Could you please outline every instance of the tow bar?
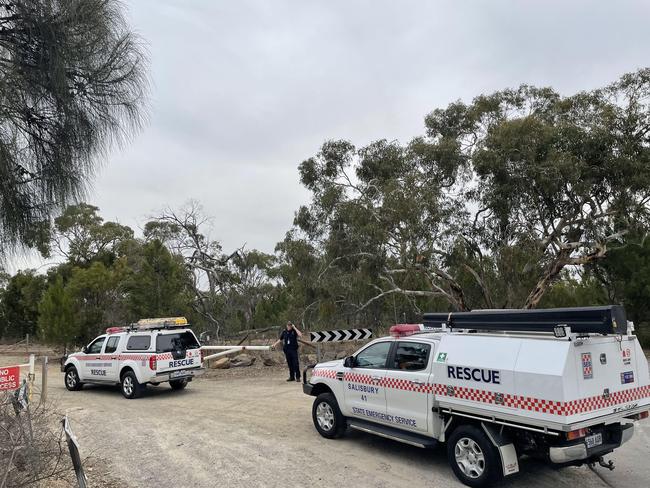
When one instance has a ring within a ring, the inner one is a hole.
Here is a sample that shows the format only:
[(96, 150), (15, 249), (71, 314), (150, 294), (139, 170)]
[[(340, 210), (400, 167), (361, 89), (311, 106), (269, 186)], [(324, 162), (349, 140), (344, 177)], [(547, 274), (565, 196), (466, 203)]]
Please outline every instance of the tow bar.
[[(606, 462), (603, 457), (598, 458), (598, 463), (601, 467), (609, 469), (612, 472), (615, 468), (614, 464), (612, 460), (610, 460)], [(591, 466), (595, 466), (595, 463), (591, 463)]]

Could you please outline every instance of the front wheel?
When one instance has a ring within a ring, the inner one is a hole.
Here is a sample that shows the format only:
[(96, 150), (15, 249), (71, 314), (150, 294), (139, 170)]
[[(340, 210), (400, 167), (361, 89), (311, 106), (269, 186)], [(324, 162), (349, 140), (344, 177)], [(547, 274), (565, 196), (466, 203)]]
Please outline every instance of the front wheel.
[(169, 382), (172, 389), (175, 390), (181, 390), (185, 388), (188, 384), (188, 380), (186, 379), (183, 379), (179, 380), (172, 380)]
[(341, 437), (344, 433), (347, 427), (346, 420), (339, 408), (337, 401), (333, 394), (329, 393), (322, 393), (315, 399), (312, 410), (312, 416), (315, 427), (322, 436), (331, 439)]
[(74, 366), (70, 366), (65, 370), (65, 374), (64, 379), (66, 388), (70, 391), (77, 391), (81, 389), (83, 385), (80, 380), (77, 370)]
[(461, 425), (455, 429), (447, 442), (447, 448), (448, 460), (457, 478), (466, 485), (475, 488), (489, 486), (499, 481), (503, 476), (499, 454), (496, 448), (487, 437), (483, 431), (472, 425)]

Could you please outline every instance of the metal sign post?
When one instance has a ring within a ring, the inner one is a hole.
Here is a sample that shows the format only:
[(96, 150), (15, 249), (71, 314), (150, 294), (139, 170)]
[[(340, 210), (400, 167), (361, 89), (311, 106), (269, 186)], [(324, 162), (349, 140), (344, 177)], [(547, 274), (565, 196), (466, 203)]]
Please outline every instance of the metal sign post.
[(79, 446), (76, 437), (72, 431), (69, 423), (67, 415), (62, 420), (63, 427), (66, 437), (69, 450), (76, 475), (79, 488), (87, 488), (87, 480), (83, 468), (79, 451)]

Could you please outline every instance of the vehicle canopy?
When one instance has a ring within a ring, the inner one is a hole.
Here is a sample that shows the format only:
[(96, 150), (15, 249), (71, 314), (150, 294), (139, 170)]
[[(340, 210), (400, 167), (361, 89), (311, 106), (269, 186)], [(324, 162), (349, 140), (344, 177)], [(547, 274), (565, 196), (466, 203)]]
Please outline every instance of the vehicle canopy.
[[(520, 422), (533, 423), (563, 430), (570, 430), (580, 424), (593, 424), (604, 420), (608, 416), (647, 410), (650, 405), (650, 377), (647, 360), (621, 306), (524, 311), (496, 310), (448, 314), (440, 321), (442, 314), (425, 314), (425, 324), (441, 326), (442, 333), (434, 335), (439, 342), (432, 369), (432, 385), (436, 400), (442, 408), (468, 410), (490, 415), (498, 414)], [(580, 331), (574, 334), (573, 327)]]

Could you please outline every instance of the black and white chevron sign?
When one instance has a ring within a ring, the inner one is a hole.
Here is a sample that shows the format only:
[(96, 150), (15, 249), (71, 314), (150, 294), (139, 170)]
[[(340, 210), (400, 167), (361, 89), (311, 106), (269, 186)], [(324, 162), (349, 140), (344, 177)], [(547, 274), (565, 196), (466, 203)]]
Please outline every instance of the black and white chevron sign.
[(336, 330), (313, 332), (310, 333), (310, 339), (312, 343), (333, 342), (337, 342), (361, 340), (372, 338), (372, 329), (362, 328), (364, 329), (354, 329)]

